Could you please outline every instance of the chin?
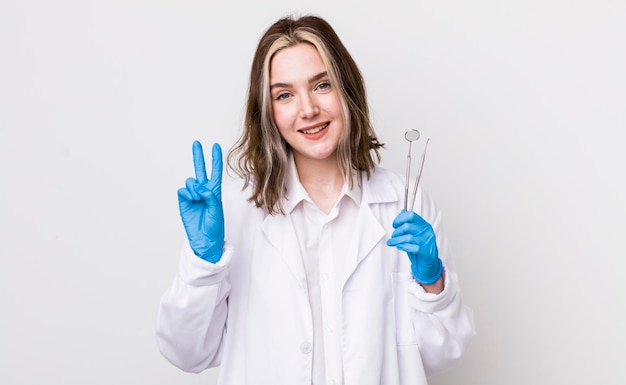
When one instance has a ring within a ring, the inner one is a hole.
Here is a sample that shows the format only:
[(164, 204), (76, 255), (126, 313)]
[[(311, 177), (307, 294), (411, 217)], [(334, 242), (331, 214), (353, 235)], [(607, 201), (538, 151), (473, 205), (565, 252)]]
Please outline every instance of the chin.
[(337, 155), (336, 150), (331, 151), (321, 152), (311, 154), (310, 158), (312, 158), (318, 160), (326, 160), (331, 159), (335, 160)]

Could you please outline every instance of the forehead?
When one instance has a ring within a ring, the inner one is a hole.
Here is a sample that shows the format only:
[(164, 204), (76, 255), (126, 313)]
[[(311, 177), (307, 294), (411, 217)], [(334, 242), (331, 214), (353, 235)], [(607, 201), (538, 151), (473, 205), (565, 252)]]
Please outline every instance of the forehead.
[(309, 78), (327, 70), (316, 47), (307, 43), (301, 43), (296, 45), (282, 49), (275, 54), (270, 63), (270, 83), (281, 82), (289, 83)]

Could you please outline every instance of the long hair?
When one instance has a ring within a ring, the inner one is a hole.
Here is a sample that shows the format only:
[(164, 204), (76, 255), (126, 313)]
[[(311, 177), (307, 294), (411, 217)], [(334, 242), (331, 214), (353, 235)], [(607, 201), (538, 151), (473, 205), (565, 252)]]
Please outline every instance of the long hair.
[(352, 188), (355, 178), (359, 184), (361, 180), (353, 176), (355, 171), (364, 171), (368, 179), (376, 163), (380, 162), (379, 148), (385, 145), (378, 141), (372, 126), (363, 77), (355, 62), (331, 26), (323, 18), (307, 15), (299, 18), (289, 17), (282, 18), (273, 24), (260, 39), (252, 62), (243, 132), (228, 155), (228, 165), (236, 174), (244, 179), (244, 188), (252, 185), (252, 196), (248, 199), (260, 208), (264, 208), (272, 215), (284, 212), (282, 203), (286, 193), (286, 181), (290, 151), (289, 146), (280, 134), (273, 116), (270, 92), (270, 66), (272, 57), (282, 49), (304, 43), (311, 44), (316, 47), (326, 68), (332, 85), (338, 93), (344, 122), (344, 130), (337, 149), (338, 162), (342, 174)]

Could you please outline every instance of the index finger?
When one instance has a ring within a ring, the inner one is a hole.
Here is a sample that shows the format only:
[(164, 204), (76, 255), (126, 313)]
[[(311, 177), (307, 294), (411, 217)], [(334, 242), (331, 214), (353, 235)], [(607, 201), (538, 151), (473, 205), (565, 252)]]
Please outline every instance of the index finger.
[(207, 182), (207, 176), (203, 151), (202, 146), (200, 142), (196, 140), (193, 144), (192, 148), (193, 154), (194, 167), (196, 179), (199, 183), (203, 184)]
[(393, 228), (397, 228), (403, 224), (408, 223), (414, 223), (419, 224), (426, 221), (420, 216), (415, 212), (411, 211), (402, 210), (394, 220), (392, 224)]

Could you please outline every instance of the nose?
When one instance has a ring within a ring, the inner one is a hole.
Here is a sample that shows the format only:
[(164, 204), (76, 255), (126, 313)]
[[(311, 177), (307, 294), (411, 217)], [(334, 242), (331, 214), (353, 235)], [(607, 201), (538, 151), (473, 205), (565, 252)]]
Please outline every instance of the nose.
[(312, 95), (306, 94), (301, 97), (300, 113), (300, 117), (305, 119), (310, 118), (315, 116), (319, 113), (319, 109), (318, 104), (316, 98)]

